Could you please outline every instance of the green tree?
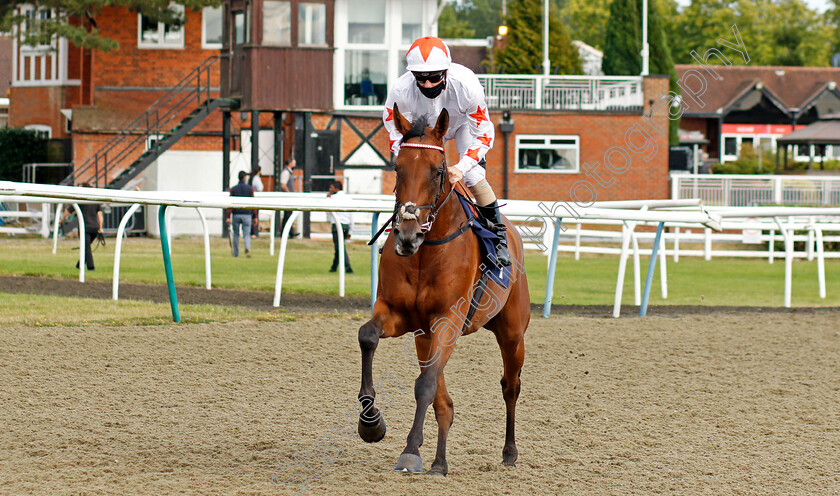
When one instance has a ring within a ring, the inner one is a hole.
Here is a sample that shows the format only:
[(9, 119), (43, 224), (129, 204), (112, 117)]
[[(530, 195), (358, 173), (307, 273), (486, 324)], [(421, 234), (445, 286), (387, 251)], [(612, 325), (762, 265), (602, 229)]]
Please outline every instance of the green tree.
[[(492, 72), (511, 74), (543, 74), (543, 54), (542, 3), (538, 0), (513, 0), (507, 4), (508, 15), (506, 21), (509, 30), (506, 44), (492, 54)], [(557, 8), (549, 16), (549, 44), (550, 74), (582, 74), (582, 67), (577, 49), (571, 42), (571, 38), (565, 25), (560, 21)]]
[(455, 4), (454, 9), (455, 16), (458, 22), (464, 23), (465, 27), (473, 31), (473, 34), (469, 37), (484, 38), (497, 35), (498, 30), (498, 26), (503, 24), (502, 15), (502, 0), (471, 0), (467, 1), (460, 1)]
[(21, 128), (1, 128), (0, 133), (0, 180), (15, 181), (21, 181), (23, 176), (22, 172), (24, 164), (31, 163), (44, 162), (47, 157), (47, 140), (39, 135), (34, 131)]
[[(665, 31), (658, 0), (648, 0), (648, 25), (649, 67), (649, 74), (661, 74), (669, 76), (669, 90), (679, 95), (681, 90), (677, 83), (678, 79)], [(669, 142), (672, 147), (679, 144), (678, 132), (680, 119), (671, 119), (669, 123)], [(639, 11), (642, 7), (642, 2), (639, 0)]]
[(442, 10), (438, 20), (438, 35), (442, 38), (473, 38), (475, 35), (475, 30), (471, 28), (466, 20), (460, 18), (456, 15), (456, 11), (452, 4), (447, 4)]
[(602, 69), (605, 75), (638, 75), (641, 71), (641, 39), (639, 13), (636, 0), (613, 0), (610, 6), (610, 14), (607, 25), (602, 64)]
[[(11, 27), (17, 25), (24, 21), (23, 17), (15, 13), (16, 7), (26, 4), (36, 4), (39, 9), (53, 9), (54, 17), (39, 22), (38, 29), (27, 30), (25, 42), (36, 44), (50, 39), (55, 35), (66, 38), (75, 46), (106, 51), (119, 48), (118, 41), (101, 36), (96, 20), (98, 12), (105, 6), (120, 6), (144, 15), (160, 22), (171, 23), (184, 22), (181, 14), (169, 8), (171, 0), (0, 0), (0, 31), (10, 31)], [(222, 0), (178, 0), (176, 3), (190, 9), (198, 10), (206, 6), (219, 6)]]
[(568, 0), (561, 12), (561, 17), (569, 26), (572, 38), (583, 42), (598, 49), (603, 51), (609, 16), (609, 6), (610, 0)]
[[(832, 40), (840, 41), (836, 11), (831, 9), (824, 16), (809, 8), (802, 0), (691, 0), (693, 1), (668, 24), (672, 53), (676, 62), (682, 64), (697, 64), (690, 54), (691, 50), (701, 54), (709, 48), (721, 46), (716, 42), (722, 37), (732, 41), (731, 25), (737, 25), (750, 58), (749, 64), (765, 65), (825, 66), (829, 63), (832, 52)], [(708, 61), (713, 64), (722, 63), (712, 56)]]

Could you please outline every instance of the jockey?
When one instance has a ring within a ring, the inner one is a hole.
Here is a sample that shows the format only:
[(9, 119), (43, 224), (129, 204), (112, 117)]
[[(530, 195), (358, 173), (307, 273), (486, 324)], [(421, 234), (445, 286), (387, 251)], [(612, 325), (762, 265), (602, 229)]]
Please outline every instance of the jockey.
[(485, 156), (494, 143), (494, 124), (489, 120), (484, 90), (475, 74), (470, 69), (451, 61), (450, 48), (438, 37), (424, 37), (416, 40), (411, 46), (406, 56), (407, 72), (398, 79), (388, 95), (383, 114), (384, 125), (390, 135), (391, 150), (395, 155), (399, 154), (401, 134), (396, 129), (393, 117), (393, 107), (396, 102), (400, 111), (410, 122), (425, 116), (428, 122), (434, 122), (445, 107), (449, 111), (450, 123), (443, 141), (455, 140), (460, 158), (459, 163), (448, 167), (448, 177), (453, 184), (462, 179), (475, 198), (481, 215), (498, 238), (497, 245), (497, 260), (500, 265), (510, 266), (510, 258), (505, 235), (506, 228), (502, 221), (496, 197), (485, 177)]

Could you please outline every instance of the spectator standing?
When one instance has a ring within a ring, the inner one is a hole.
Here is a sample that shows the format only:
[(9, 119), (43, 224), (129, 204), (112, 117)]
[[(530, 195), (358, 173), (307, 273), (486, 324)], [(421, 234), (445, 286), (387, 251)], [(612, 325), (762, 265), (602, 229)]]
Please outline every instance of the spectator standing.
[[(283, 169), (281, 172), (279, 180), (279, 185), (282, 192), (294, 192), (294, 176), (292, 172), (296, 165), (296, 160), (292, 157), (290, 157), (285, 160)], [(281, 233), (292, 213), (292, 211), (285, 211), (280, 227)], [(298, 235), (293, 226), (290, 233), (290, 237), (294, 238)]]
[[(261, 177), (261, 167), (257, 166), (251, 173), (251, 178), (249, 182), (253, 189), (254, 193), (264, 191), (264, 186)], [(257, 219), (254, 228), (251, 235), (252, 238), (258, 238), (259, 234), (259, 210), (256, 211)]]
[[(331, 232), (334, 245), (334, 258), (330, 272), (336, 272), (339, 264), (339, 226), (341, 229), (341, 235), (345, 240), (349, 240), (353, 221), (353, 217), (351, 212), (335, 212), (340, 222), (340, 226), (335, 225), (335, 220), (331, 214), (329, 215), (332, 226)], [(336, 180), (331, 182), (327, 196), (330, 198), (341, 198), (345, 196), (342, 183)], [(346, 248), (344, 252), (345, 270), (346, 273), (353, 273)]]
[[(250, 258), (250, 253), (251, 241), (250, 237), (251, 227), (257, 219), (256, 210), (240, 209), (227, 209), (226, 214), (226, 222), (232, 229), (232, 243), (233, 257), (239, 257), (239, 232), (241, 226), (246, 258)], [(253, 197), (253, 189), (246, 181), (247, 173), (244, 171), (240, 171), (238, 177), (240, 182), (230, 190), (230, 196), (247, 197)]]
[[(104, 216), (101, 208), (101, 204), (83, 204), (79, 205), (83, 217), (85, 233), (83, 234), (80, 229), (79, 235), (85, 237), (85, 260), (87, 269), (91, 271), (95, 271), (95, 266), (92, 254), (91, 244), (101, 235), (104, 222)], [(71, 205), (63, 214), (61, 220), (62, 222), (75, 211)], [(80, 185), (83, 187), (92, 187), (86, 182)], [(78, 261), (75, 268), (80, 268)], [(81, 229), (81, 222), (79, 225)]]

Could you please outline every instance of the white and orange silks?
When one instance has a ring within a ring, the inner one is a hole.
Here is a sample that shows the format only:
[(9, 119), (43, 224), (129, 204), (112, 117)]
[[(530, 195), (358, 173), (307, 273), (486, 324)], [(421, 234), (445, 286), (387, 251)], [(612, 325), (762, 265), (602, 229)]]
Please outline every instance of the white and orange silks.
[(383, 121), (389, 135), (391, 149), (395, 155), (399, 155), (399, 140), (403, 137), (396, 129), (393, 117), (393, 107), (396, 102), (402, 115), (412, 122), (424, 116), (430, 125), (434, 125), (443, 108), (448, 109), (450, 121), (449, 128), (444, 138), (444, 142), (455, 140), (460, 159), (455, 166), (463, 173), (466, 186), (471, 188), (485, 179), (485, 170), (478, 164), (493, 146), (495, 134), (493, 125), (489, 118), (484, 90), (477, 77), (471, 70), (459, 64), (452, 63), (449, 67), (445, 82), (446, 86), (439, 96), (433, 99), (428, 98), (419, 91), (415, 78), (411, 72), (407, 72), (400, 77), (390, 90), (383, 114)]

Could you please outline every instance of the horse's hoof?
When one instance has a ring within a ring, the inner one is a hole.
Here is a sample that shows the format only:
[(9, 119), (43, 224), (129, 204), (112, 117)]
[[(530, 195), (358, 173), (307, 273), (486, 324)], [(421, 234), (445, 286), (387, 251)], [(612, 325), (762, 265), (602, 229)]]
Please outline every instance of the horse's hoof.
[(515, 460), (503, 460), (502, 465), (503, 466), (514, 468), (516, 468)]
[(422, 473), (423, 469), (422, 460), (420, 456), (408, 453), (404, 453), (399, 456), (398, 462), (394, 469), (395, 471), (413, 473)]
[(433, 466), (430, 470), (426, 472), (427, 477), (428, 476), (432, 476), (445, 477), (449, 471), (444, 467)]
[(360, 418), (358, 425), (358, 432), (362, 440), (369, 443), (373, 443), (381, 441), (384, 437), (386, 433), (386, 425), (383, 417), (380, 415), (376, 424), (370, 425), (366, 425)]

